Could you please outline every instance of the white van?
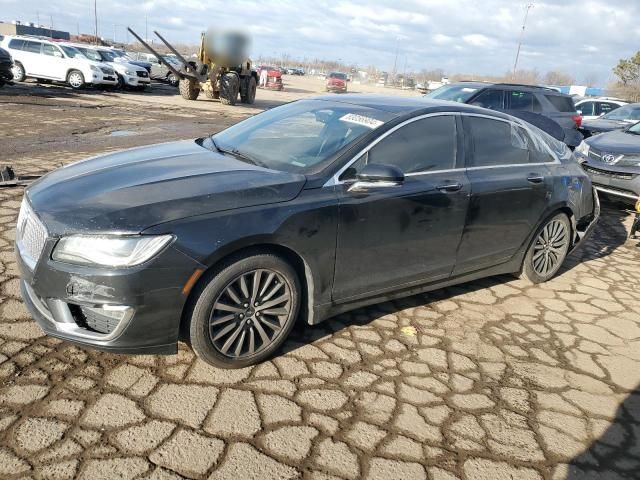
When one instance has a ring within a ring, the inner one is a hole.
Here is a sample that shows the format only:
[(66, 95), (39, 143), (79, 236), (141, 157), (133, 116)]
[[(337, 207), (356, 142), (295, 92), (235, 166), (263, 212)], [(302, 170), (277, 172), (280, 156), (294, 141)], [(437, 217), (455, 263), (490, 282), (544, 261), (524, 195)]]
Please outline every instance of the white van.
[(84, 44), (70, 43), (65, 42), (64, 45), (69, 45), (81, 51), (85, 57), (100, 63), (109, 65), (116, 71), (118, 83), (116, 87), (120, 88), (129, 87), (140, 90), (143, 90), (152, 83), (148, 71), (144, 68), (133, 64), (113, 54), (111, 49)]
[(21, 82), (28, 78), (33, 78), (65, 82), (74, 89), (79, 89), (88, 84), (117, 86), (117, 78), (116, 73), (112, 67), (87, 59), (78, 49), (39, 37), (23, 36), (5, 36), (0, 43), (5, 50), (9, 51), (14, 61), (13, 73), (15, 81)]

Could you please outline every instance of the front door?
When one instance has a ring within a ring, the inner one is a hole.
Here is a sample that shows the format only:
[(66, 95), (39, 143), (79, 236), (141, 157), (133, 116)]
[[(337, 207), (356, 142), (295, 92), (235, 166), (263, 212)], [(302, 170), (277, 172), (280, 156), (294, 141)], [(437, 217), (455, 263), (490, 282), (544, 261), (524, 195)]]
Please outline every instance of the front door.
[(479, 116), (462, 116), (467, 140), (468, 164), (467, 175), (471, 184), (471, 197), (467, 220), (458, 255), (458, 261), (454, 274), (462, 274), (496, 265), (509, 260), (525, 243), (540, 221), (548, 203), (553, 183), (547, 163), (555, 161), (544, 145), (539, 145), (522, 127), (511, 122)]
[[(338, 302), (372, 295), (414, 284), (448, 278), (454, 268), (457, 248), (463, 231), (469, 196), (469, 184), (463, 168), (457, 168), (458, 137), (457, 132), (458, 120), (456, 116), (440, 114), (417, 119), (391, 132), (377, 143), (352, 166), (343, 177), (344, 183), (338, 185), (340, 199), (338, 233), (333, 299)], [(405, 182), (398, 186), (372, 188), (364, 192), (352, 192), (348, 190), (353, 181), (353, 174), (368, 163), (394, 165), (405, 173)]]

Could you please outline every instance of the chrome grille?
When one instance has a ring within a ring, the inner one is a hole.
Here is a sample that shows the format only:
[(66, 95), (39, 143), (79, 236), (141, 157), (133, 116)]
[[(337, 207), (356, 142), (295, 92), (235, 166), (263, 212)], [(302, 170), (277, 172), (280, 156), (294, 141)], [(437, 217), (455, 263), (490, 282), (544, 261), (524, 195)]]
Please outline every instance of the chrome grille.
[(23, 198), (20, 211), (17, 222), (16, 230), (17, 232), (16, 239), (20, 253), (27, 264), (33, 269), (39, 258), (43, 250), (47, 237), (47, 231), (44, 225), (38, 218), (26, 199), (27, 198)]

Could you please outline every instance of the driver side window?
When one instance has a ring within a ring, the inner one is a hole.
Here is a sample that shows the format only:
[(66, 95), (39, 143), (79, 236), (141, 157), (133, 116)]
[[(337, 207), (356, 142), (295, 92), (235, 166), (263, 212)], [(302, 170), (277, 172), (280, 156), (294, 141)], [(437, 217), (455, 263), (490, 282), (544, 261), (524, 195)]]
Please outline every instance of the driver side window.
[(395, 166), (406, 174), (452, 169), (455, 165), (457, 139), (455, 115), (442, 115), (433, 117), (424, 118), (405, 125), (387, 136), (374, 146), (345, 172), (342, 179), (352, 179), (367, 164), (371, 163)]

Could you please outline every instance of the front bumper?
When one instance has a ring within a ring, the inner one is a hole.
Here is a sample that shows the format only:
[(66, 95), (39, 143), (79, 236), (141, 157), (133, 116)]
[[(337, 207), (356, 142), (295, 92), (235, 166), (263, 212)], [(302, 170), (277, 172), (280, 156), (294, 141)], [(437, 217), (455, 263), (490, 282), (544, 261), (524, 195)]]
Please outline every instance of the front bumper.
[(136, 87), (146, 86), (150, 85), (151, 81), (152, 80), (148, 77), (142, 77), (126, 75), (123, 77), (127, 86)]
[(105, 85), (114, 86), (118, 83), (116, 74), (110, 75), (105, 74), (101, 72), (100, 73), (92, 71), (92, 75), (90, 83), (97, 85)]
[[(49, 258), (56, 239), (48, 239), (43, 252), (32, 272), (16, 247), (16, 256), (21, 278), (21, 294), (29, 311), (46, 334), (84, 346), (116, 353), (141, 354), (171, 354), (176, 352), (182, 311), (187, 298), (182, 292), (182, 288), (194, 270), (202, 266), (171, 246), (147, 264), (125, 269), (110, 269), (78, 266), (56, 262)], [(123, 313), (121, 318), (113, 322), (108, 329), (96, 327), (84, 313), (101, 309), (106, 307), (112, 310), (120, 309)]]
[(609, 166), (601, 163), (597, 163), (587, 160), (582, 163), (582, 166), (589, 176), (596, 190), (601, 193), (614, 197), (627, 203), (634, 204), (640, 197), (640, 169), (624, 167)]

